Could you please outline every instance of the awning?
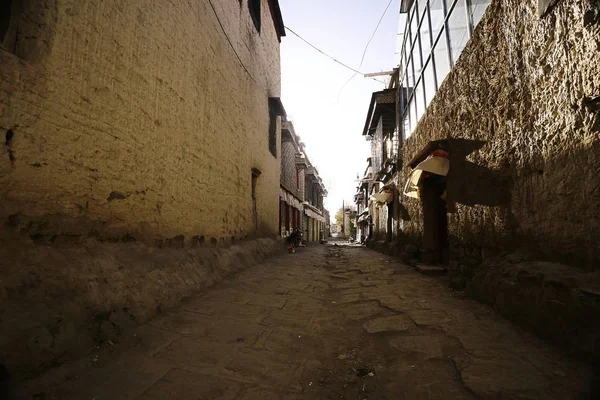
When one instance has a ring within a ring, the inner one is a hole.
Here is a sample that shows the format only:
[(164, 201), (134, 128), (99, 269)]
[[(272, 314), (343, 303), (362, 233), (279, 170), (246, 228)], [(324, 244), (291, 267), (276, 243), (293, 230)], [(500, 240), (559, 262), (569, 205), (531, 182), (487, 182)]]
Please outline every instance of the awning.
[(443, 176), (447, 176), (449, 169), (449, 160), (443, 157), (431, 156), (416, 166), (411, 173), (406, 183), (404, 190), (404, 195), (409, 197), (418, 198), (420, 197), (418, 185), (424, 171)]
[(384, 192), (376, 194), (370, 196), (370, 200), (374, 201), (378, 203), (385, 203), (392, 202), (393, 200), (393, 193), (390, 191), (384, 191)]
[(325, 222), (326, 221), (324, 217), (323, 216), (308, 208), (305, 208), (304, 211), (307, 216), (321, 222)]
[(290, 193), (284, 190), (280, 189), (280, 199), (286, 203), (287, 204), (301, 211), (304, 209), (302, 202), (293, 195)]
[(268, 97), (269, 105), (276, 115), (279, 116), (287, 117), (287, 115), (284, 107), (279, 97)]
[(369, 216), (369, 210), (365, 210), (360, 214), (359, 215), (357, 219), (357, 223), (361, 223), (367, 220)]

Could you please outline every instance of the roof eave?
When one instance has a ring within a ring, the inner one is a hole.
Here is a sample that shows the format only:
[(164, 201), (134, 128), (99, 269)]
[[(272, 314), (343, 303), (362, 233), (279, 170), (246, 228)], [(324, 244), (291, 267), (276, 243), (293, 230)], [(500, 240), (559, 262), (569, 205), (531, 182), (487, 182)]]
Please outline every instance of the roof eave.
[(270, 0), (268, 1), (271, 13), (271, 14), (278, 37), (278, 41), (281, 42), (281, 38), (286, 36), (285, 28), (280, 7), (278, 0)]

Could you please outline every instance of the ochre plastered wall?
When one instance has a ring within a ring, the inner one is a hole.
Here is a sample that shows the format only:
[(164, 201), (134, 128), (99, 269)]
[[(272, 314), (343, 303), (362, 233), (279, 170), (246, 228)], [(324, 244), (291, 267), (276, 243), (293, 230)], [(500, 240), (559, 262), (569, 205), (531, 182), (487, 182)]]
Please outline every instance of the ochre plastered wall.
[[(245, 2), (211, 0), (232, 44), (251, 76), (245, 71), (226, 38), (208, 0), (157, 2), (142, 1), (24, 0), (28, 20), (39, 22), (16, 54), (0, 49), (0, 129), (3, 142), (8, 129), (14, 134), (0, 156), (0, 217), (9, 229), (40, 242), (73, 241), (90, 236), (113, 241), (136, 239), (152, 243), (178, 242), (224, 244), (247, 237), (277, 235), (278, 218), (279, 153), (273, 158), (268, 147), (268, 96), (280, 97), (279, 43), (266, 0), (262, 3), (262, 31), (257, 34)], [(251, 188), (252, 167), (261, 171), (257, 186), (258, 232), (253, 228)]]

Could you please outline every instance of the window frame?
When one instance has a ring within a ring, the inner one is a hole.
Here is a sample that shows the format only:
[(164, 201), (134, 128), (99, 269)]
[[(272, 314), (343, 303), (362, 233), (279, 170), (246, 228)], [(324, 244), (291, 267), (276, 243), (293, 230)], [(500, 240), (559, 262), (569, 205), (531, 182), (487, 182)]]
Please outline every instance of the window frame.
[(276, 159), (277, 155), (277, 118), (278, 116), (272, 106), (269, 103), (269, 124), (268, 141), (269, 151)]
[(260, 35), (261, 31), (261, 4), (262, 0), (248, 0), (247, 4), (248, 4), (249, 13), (253, 22), (253, 24), (255, 28)]

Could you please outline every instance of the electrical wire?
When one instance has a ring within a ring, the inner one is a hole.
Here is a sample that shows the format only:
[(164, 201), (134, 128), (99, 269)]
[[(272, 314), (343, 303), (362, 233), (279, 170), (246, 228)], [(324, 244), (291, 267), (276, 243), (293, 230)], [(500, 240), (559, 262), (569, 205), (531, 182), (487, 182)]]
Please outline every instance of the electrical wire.
[(239, 62), (247, 74), (257, 85), (266, 90), (268, 90), (267, 88), (255, 79), (246, 66), (239, 55), (227, 33), (212, 2), (212, 0), (208, 0), (209, 3), (218, 22), (220, 26), (222, 31), (226, 38), (229, 44), (236, 56)]
[[(393, 1), (394, 0), (390, 0), (378, 22), (374, 31), (364, 49), (358, 69), (362, 67), (365, 57), (369, 47), (377, 32), (385, 16)], [(345, 88), (356, 75), (356, 71), (348, 80), (343, 86), (338, 94), (338, 101), (339, 103), (339, 98), (341, 94)], [(385, 84), (385, 82), (381, 82), (383, 83)]]
[[(365, 75), (363, 73), (358, 70), (353, 68), (342, 62), (330, 55), (321, 50), (305, 39), (290, 28), (287, 26), (285, 26), (286, 30), (287, 30), (296, 36), (301, 40), (320, 53), (324, 55), (329, 58), (335, 62), (352, 71), (355, 72), (355, 76), (357, 74)], [(379, 80), (371, 77), (369, 78), (372, 79), (378, 82), (386, 84), (385, 83), (385, 82)]]

